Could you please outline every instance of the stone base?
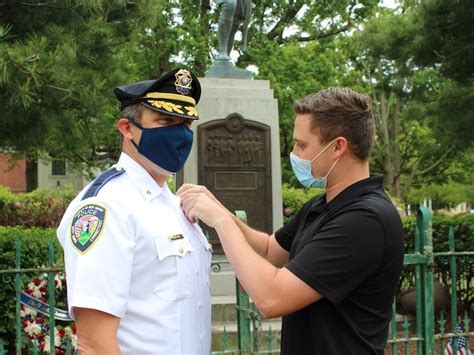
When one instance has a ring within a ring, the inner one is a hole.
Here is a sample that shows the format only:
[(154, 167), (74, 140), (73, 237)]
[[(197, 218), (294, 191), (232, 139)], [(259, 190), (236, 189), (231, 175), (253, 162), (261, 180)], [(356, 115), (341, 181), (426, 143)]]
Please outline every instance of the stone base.
[(252, 73), (249, 71), (243, 69), (237, 68), (233, 65), (233, 63), (227, 60), (215, 60), (212, 64), (205, 76), (205, 77), (210, 78), (221, 78), (244, 79), (252, 79)]
[(211, 273), (211, 296), (223, 296), (234, 295), (235, 297), (236, 291), (236, 279), (234, 271), (224, 271), (217, 273)]
[[(193, 122), (192, 128), (195, 133), (195, 140), (187, 162), (183, 170), (177, 174), (176, 185), (178, 187), (185, 183), (199, 184), (198, 159), (199, 136), (198, 131), (198, 126), (214, 120), (223, 119), (233, 113), (238, 113), (245, 119), (265, 124), (270, 127), (271, 149), (271, 168), (272, 204), (271, 208), (272, 218), (272, 232), (280, 228), (283, 224), (282, 199), (281, 189), (282, 185), (281, 178), (278, 111), (278, 103), (273, 94), (269, 81), (263, 80), (249, 80), (214, 78), (200, 78), (202, 90), (202, 95), (197, 108), (200, 119)], [(235, 276), (230, 265), (226, 264), (217, 272), (212, 272), (211, 281), (211, 295), (216, 296), (235, 296)], [(223, 261), (227, 258), (214, 249), (213, 262)]]
[(202, 90), (202, 95), (197, 108), (200, 119), (194, 122), (192, 127), (195, 134), (195, 141), (188, 159), (182, 171), (177, 174), (176, 185), (178, 189), (183, 183), (199, 184), (198, 173), (198, 152), (199, 138), (197, 132), (199, 125), (218, 119), (222, 119), (233, 113), (238, 113), (246, 119), (262, 123), (270, 126), (271, 149), (272, 209), (273, 232), (280, 228), (283, 224), (282, 194), (281, 190), (282, 186), (281, 177), (279, 124), (278, 117), (278, 103), (274, 96), (268, 80), (248, 80), (213, 78), (200, 78)]

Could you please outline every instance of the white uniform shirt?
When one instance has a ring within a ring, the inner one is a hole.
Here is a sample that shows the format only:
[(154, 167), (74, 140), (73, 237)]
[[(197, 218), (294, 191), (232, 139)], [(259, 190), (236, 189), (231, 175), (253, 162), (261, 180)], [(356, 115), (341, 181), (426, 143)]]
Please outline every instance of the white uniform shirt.
[[(104, 185), (96, 196), (81, 200), (87, 186), (68, 207), (57, 232), (59, 240), (64, 249), (69, 311), (73, 318), (73, 306), (96, 309), (121, 318), (117, 334), (118, 345), (123, 353), (138, 354), (148, 353), (159, 354), (210, 354), (211, 339), (211, 311), (210, 278), (211, 247), (198, 225), (189, 223), (179, 206), (180, 201), (165, 185), (162, 189), (144, 169), (123, 152), (117, 165), (126, 172), (113, 178)], [(80, 232), (87, 236), (82, 240)]]

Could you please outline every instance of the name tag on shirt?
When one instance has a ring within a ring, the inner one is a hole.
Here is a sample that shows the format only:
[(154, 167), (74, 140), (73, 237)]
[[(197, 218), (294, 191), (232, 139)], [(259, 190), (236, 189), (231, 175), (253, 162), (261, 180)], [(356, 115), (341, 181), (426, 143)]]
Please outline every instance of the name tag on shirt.
[(181, 234), (176, 234), (168, 236), (168, 239), (171, 241), (175, 241), (177, 240), (184, 239), (184, 236)]

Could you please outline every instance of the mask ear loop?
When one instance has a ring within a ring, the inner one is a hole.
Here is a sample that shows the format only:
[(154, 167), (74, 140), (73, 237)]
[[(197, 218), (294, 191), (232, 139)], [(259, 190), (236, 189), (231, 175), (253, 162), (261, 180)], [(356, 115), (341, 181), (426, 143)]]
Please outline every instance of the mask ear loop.
[[(137, 122), (134, 120), (128, 117), (127, 116), (127, 120), (133, 125), (139, 129), (143, 131), (143, 127)], [(131, 142), (132, 144), (139, 153), (140, 151), (138, 146), (134, 141), (132, 137)]]
[[(328, 172), (325, 177), (327, 179), (329, 175), (330, 174), (337, 163), (339, 161), (340, 157), (336, 159), (336, 160)], [(329, 144), (331, 144), (338, 139), (336, 138)]]
[(132, 119), (128, 117), (127, 116), (127, 120), (133, 125), (138, 128), (142, 130), (143, 128), (139, 123)]
[(341, 158), (338, 158), (334, 163), (327, 174), (326, 174), (325, 178), (327, 179), (329, 175), (332, 171), (335, 166), (339, 160)]
[(332, 143), (333, 143), (338, 139), (336, 138), (334, 139), (329, 143), (327, 145), (323, 150), (319, 153), (310, 161), (311, 163), (317, 158), (325, 151), (330, 147)]
[[(324, 177), (326, 180), (330, 174), (337, 163), (339, 161), (340, 157), (336, 159), (336, 160), (333, 164), (328, 172)], [(335, 138), (314, 158), (311, 162), (324, 152), (329, 146), (337, 140), (337, 138)]]

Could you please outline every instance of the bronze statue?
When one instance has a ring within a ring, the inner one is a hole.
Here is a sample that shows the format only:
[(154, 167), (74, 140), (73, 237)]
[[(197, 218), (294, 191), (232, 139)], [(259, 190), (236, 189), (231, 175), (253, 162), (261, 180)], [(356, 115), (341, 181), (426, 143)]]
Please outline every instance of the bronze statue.
[(229, 55), (233, 47), (235, 34), (241, 22), (243, 24), (242, 35), (243, 49), (244, 51), (247, 43), (247, 35), (251, 9), (251, 0), (217, 0), (218, 5), (220, 8), (220, 15), (218, 29), (218, 38), (219, 44), (217, 60), (230, 60)]
[(252, 73), (246, 70), (235, 67), (230, 60), (229, 55), (233, 47), (235, 35), (241, 23), (243, 23), (242, 34), (243, 49), (245, 50), (247, 43), (247, 34), (249, 25), (251, 8), (251, 0), (216, 0), (219, 7), (220, 13), (218, 28), (218, 55), (206, 74), (206, 77), (228, 78), (251, 79)]

